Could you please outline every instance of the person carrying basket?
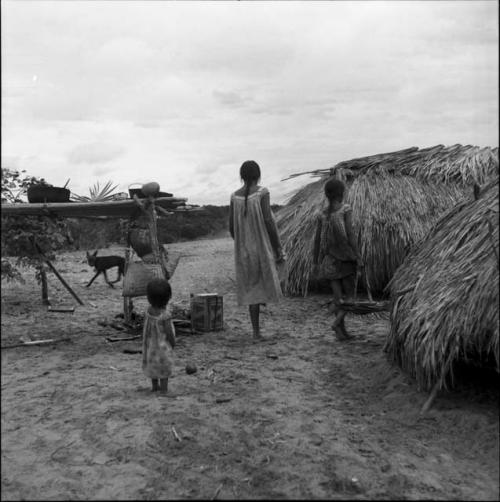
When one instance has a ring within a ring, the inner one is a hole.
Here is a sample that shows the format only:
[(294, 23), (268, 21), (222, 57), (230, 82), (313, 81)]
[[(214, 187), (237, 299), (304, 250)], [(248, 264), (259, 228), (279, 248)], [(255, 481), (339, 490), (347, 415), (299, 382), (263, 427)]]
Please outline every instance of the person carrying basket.
[(324, 191), (328, 204), (316, 217), (316, 230), (313, 249), (313, 256), (314, 274), (330, 281), (334, 299), (335, 320), (331, 326), (339, 340), (346, 340), (353, 337), (347, 332), (345, 325), (345, 316), (347, 311), (342, 308), (343, 301), (351, 301), (355, 293), (357, 275), (363, 265), (357, 246), (352, 225), (352, 210), (349, 204), (344, 203), (345, 184), (341, 180), (333, 178), (325, 182)]

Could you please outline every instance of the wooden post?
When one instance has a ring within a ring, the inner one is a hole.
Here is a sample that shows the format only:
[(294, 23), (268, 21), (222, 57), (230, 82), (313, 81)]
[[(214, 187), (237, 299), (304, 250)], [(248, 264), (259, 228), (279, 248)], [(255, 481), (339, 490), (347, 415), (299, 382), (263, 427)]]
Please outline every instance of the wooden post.
[(82, 301), (67, 283), (59, 273), (48, 259), (44, 259), (53, 272), (63, 285), (78, 302), (80, 305), (84, 305), (83, 301)]
[[(133, 306), (131, 298), (123, 295), (124, 317), (124, 322), (127, 324), (131, 322), (131, 317)], [(130, 254), (129, 242), (125, 252), (125, 260), (124, 275), (126, 275), (130, 260)]]
[(150, 196), (149, 195), (147, 208), (148, 218), (148, 224), (150, 240), (152, 248), (152, 252), (155, 259), (155, 263), (160, 263), (159, 252), (159, 247), (157, 233), (157, 215), (155, 209), (154, 197)]
[[(157, 216), (155, 208), (154, 197), (150, 195), (144, 202), (134, 195), (134, 199), (137, 205), (146, 219), (151, 247), (154, 260), (154, 263), (161, 265), (163, 271), (164, 277), (168, 278), (169, 277), (165, 262), (159, 248), (157, 229)], [(130, 298), (124, 296), (124, 318), (125, 322), (131, 322), (132, 304)], [(126, 255), (125, 274), (126, 272), (129, 260), (129, 248), (127, 248)]]
[[(50, 268), (63, 285), (78, 302), (82, 305), (85, 305), (72, 289), (66, 282), (52, 264), (45, 256), (42, 251), (38, 244), (35, 241), (35, 246), (38, 252), (40, 257)], [(43, 279), (44, 275), (42, 275), (42, 289), (43, 287)], [(42, 273), (45, 274), (45, 269)], [(43, 264), (41, 268), (43, 269)], [(46, 282), (46, 275), (45, 280)]]
[(42, 260), (40, 258), (40, 263), (38, 267), (38, 270), (40, 274), (41, 279), (42, 297), (42, 302), (47, 305), (51, 305), (48, 296), (48, 284), (46, 272), (44, 265)]

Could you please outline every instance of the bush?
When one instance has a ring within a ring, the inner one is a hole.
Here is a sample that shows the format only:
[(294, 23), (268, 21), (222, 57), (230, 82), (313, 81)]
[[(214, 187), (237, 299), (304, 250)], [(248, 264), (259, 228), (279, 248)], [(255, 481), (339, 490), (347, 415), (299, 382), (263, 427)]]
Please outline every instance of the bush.
[[(54, 251), (61, 249), (66, 246), (70, 238), (65, 220), (61, 218), (51, 218), (39, 216), (2, 216), (1, 256), (11, 256), (16, 257), (16, 261), (8, 265), (2, 262), (1, 277), (10, 280), (19, 279), (20, 275), (17, 266), (32, 266), (37, 268), (36, 278), (40, 281), (43, 269), (35, 243), (36, 242), (44, 254), (50, 259), (55, 259)], [(22, 196), (32, 184), (46, 183), (44, 179), (22, 175), (17, 171), (6, 168), (1, 168), (1, 193), (2, 203), (23, 203)]]
[(77, 250), (82, 249), (95, 249), (106, 248), (113, 244), (126, 244), (126, 240), (128, 224), (128, 220), (124, 219), (96, 220), (98, 219), (70, 219), (66, 220), (71, 237), (72, 243), (72, 248)]

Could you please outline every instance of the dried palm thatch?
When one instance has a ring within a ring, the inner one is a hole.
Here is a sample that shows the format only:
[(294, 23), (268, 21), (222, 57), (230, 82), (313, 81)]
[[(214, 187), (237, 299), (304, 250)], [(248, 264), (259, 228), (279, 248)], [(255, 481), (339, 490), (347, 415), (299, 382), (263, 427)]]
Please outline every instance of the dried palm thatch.
[(346, 200), (353, 208), (353, 224), (359, 248), (365, 263), (367, 278), (374, 292), (382, 292), (412, 245), (426, 234), (437, 218), (465, 197), (473, 194), (473, 184), (483, 184), (498, 174), (498, 149), (456, 145), (451, 147), (438, 146), (424, 149), (414, 148), (341, 162), (332, 168), (313, 171), (306, 173), (320, 178), (296, 192), (276, 217), (288, 261), (289, 274), (286, 283), (286, 291), (291, 294), (306, 294), (312, 277), (312, 247), (314, 236), (316, 214), (324, 207), (325, 201), (323, 186), (327, 178), (333, 174), (346, 182), (347, 189)]
[(464, 201), (453, 208), (442, 217), (423, 240), (416, 244), (396, 273), (388, 286), (392, 293), (403, 288), (414, 286), (413, 292), (401, 296), (394, 302), (391, 313), (391, 329), (385, 348), (391, 358), (417, 380), (419, 387), (423, 390), (454, 386), (454, 366), (460, 361), (472, 361), (484, 365), (491, 365), (499, 372), (499, 266), (498, 259), (499, 237), (499, 189), (497, 180), (484, 189), (477, 200)]

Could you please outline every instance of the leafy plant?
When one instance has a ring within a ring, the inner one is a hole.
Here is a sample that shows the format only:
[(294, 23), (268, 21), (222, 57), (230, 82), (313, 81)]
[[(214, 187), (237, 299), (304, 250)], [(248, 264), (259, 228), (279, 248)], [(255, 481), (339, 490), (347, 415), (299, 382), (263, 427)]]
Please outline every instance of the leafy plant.
[(108, 181), (101, 189), (99, 181), (93, 185), (89, 187), (89, 196), (74, 194), (73, 192), (71, 195), (71, 200), (78, 202), (103, 202), (110, 201), (114, 199), (114, 195), (113, 193), (119, 185), (112, 186), (113, 181)]
[(2, 258), (1, 261), (1, 278), (10, 281), (16, 281), (24, 283), (24, 279), (19, 271), (8, 259)]
[(20, 171), (1, 167), (1, 203), (17, 203), (26, 202), (21, 199), (21, 196), (25, 194), (30, 186), (35, 185), (53, 186), (44, 179), (20, 174), (27, 172), (24, 170)]
[[(35, 267), (37, 271), (36, 276), (37, 280), (41, 281), (44, 268), (40, 261), (38, 252), (34, 245), (35, 241), (50, 260), (55, 258), (54, 251), (63, 248), (69, 238), (68, 230), (65, 219), (59, 218), (51, 218), (43, 216), (2, 216), (1, 221), (2, 232), (1, 237), (1, 249), (2, 257), (10, 256), (16, 258), (13, 263), (2, 258), (1, 278), (11, 280), (20, 280), (19, 266), (30, 266)], [(42, 178), (24, 175), (25, 171), (19, 171), (6, 168), (1, 168), (1, 189), (2, 203), (23, 203), (21, 196), (32, 185), (43, 184), (47, 186), (51, 186)]]

